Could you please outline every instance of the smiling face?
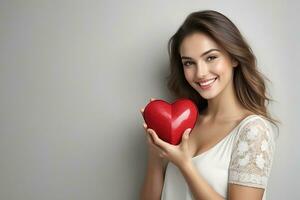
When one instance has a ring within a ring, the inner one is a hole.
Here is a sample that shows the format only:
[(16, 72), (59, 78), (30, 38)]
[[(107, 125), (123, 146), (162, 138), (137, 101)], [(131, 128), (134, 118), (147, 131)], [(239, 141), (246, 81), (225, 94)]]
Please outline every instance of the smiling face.
[(209, 99), (213, 98), (219, 94), (227, 88), (231, 84), (233, 84), (233, 67), (236, 67), (238, 63), (232, 60), (227, 52), (223, 49), (210, 37), (205, 34), (201, 33), (193, 33), (185, 38), (182, 42), (180, 48), (180, 55), (181, 55), (184, 72), (185, 77), (189, 84), (205, 99)]

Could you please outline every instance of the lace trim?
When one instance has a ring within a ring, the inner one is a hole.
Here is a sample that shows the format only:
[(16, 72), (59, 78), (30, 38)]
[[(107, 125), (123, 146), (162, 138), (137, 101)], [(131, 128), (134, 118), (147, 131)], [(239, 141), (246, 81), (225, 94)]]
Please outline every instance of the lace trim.
[(243, 185), (248, 186), (263, 188), (266, 188), (268, 180), (269, 179), (265, 176), (261, 176), (253, 174), (243, 173), (242, 173), (235, 171), (231, 171), (231, 176), (233, 177), (227, 182), (231, 183)]

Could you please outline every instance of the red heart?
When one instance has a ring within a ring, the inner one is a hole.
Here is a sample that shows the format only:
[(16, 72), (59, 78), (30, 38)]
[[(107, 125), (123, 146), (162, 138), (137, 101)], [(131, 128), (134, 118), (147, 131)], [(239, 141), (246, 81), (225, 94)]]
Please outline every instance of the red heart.
[(178, 145), (181, 141), (182, 135), (186, 129), (190, 128), (194, 128), (196, 121), (198, 117), (198, 111), (197, 107), (191, 99), (182, 98), (177, 100), (171, 104), (168, 103), (163, 100), (155, 100), (148, 103), (144, 110), (143, 115), (145, 121), (147, 125), (147, 127), (152, 129), (156, 132), (160, 139), (164, 140), (164, 141), (174, 145)]

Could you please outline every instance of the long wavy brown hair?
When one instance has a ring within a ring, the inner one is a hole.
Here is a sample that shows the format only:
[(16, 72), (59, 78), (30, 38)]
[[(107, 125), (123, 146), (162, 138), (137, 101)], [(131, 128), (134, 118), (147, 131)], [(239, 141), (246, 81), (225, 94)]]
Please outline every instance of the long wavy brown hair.
[(272, 100), (267, 94), (265, 80), (272, 82), (258, 70), (256, 58), (252, 50), (238, 29), (231, 20), (219, 12), (211, 10), (204, 10), (190, 13), (177, 31), (168, 41), (168, 51), (170, 63), (170, 73), (167, 77), (167, 85), (172, 94), (178, 97), (188, 98), (194, 101), (200, 111), (207, 107), (207, 100), (201, 97), (198, 92), (191, 87), (185, 78), (181, 59), (179, 49), (182, 42), (185, 37), (193, 33), (197, 32), (206, 34), (216, 41), (231, 57), (238, 61), (238, 66), (234, 67), (233, 78), (235, 91), (239, 101), (246, 109), (264, 117), (278, 127), (276, 123), (282, 123), (272, 117), (268, 111), (267, 106)]

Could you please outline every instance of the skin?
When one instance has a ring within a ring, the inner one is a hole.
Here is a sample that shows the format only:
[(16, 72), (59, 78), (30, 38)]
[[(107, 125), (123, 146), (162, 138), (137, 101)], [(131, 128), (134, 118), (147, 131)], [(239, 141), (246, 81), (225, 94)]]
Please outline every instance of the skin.
[[(185, 78), (192, 87), (204, 98), (208, 100), (208, 106), (206, 110), (200, 113), (196, 125), (192, 131), (187, 129), (183, 134), (181, 143), (178, 145), (171, 145), (165, 142), (158, 137), (154, 130), (148, 128), (144, 122), (144, 127), (149, 147), (148, 166), (147, 173), (143, 187), (141, 191), (141, 199), (160, 199), (163, 183), (163, 179), (166, 163), (171, 162), (175, 164), (181, 172), (185, 179), (195, 199), (210, 200), (221, 200), (225, 199), (215, 191), (199, 173), (192, 161), (192, 157), (200, 154), (210, 149), (227, 135), (244, 118), (254, 113), (247, 110), (240, 104), (235, 94), (233, 84), (233, 69), (239, 64), (211, 38), (204, 34), (200, 33), (194, 33), (184, 39), (180, 47), (180, 55), (191, 58), (182, 60)], [(239, 185), (229, 183), (227, 199), (232, 200), (262, 200), (264, 189)], [(196, 82), (202, 79), (208, 79), (218, 77), (211, 88), (208, 90), (202, 90)], [(204, 56), (199, 56), (211, 49), (218, 49), (221, 51), (212, 51)], [(142, 114), (144, 109), (141, 108)]]

